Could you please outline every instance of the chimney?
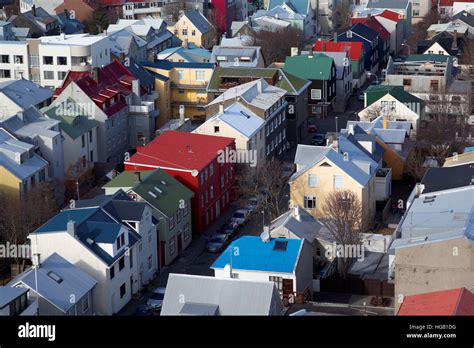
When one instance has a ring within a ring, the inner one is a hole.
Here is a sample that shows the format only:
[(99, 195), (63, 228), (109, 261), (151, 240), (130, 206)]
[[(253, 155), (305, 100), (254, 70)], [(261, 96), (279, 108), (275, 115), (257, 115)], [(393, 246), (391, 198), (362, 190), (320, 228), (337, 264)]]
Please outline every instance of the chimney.
[(184, 38), (182, 42), (182, 47), (185, 48), (189, 48), (189, 43), (187, 38)]
[(99, 76), (99, 72), (97, 67), (94, 67), (91, 71), (91, 76), (94, 80), (95, 81), (98, 83), (100, 82)]
[(139, 98), (140, 96), (140, 81), (138, 79), (134, 79), (133, 81), (132, 79), (132, 91), (135, 96)]
[[(226, 264), (224, 267), (224, 278), (232, 278), (232, 268), (231, 264)], [(231, 259), (232, 257), (232, 252), (230, 255)]]
[(23, 121), (24, 123), (24, 115), (23, 111), (19, 111), (18, 113), (17, 111), (17, 117)]
[(257, 81), (257, 89), (259, 93), (262, 93), (263, 89), (263, 85), (262, 87), (263, 82), (262, 82), (263, 80), (261, 79)]
[(224, 105), (225, 104), (221, 103), (219, 105), (219, 114), (224, 114)]
[(383, 119), (383, 129), (387, 129), (388, 128), (388, 124), (387, 117), (384, 116)]
[(36, 7), (33, 3), (32, 10), (33, 16), (36, 17)]
[(415, 192), (416, 196), (420, 196), (423, 192), (425, 187), (423, 184), (419, 183), (417, 183), (415, 187)]
[(297, 56), (298, 54), (298, 47), (291, 47), (291, 54), (292, 58), (293, 56)]
[(64, 9), (64, 14), (66, 19), (69, 19), (70, 17), (69, 11), (66, 9)]
[(338, 140), (336, 137), (334, 140), (333, 138), (332, 145), (333, 149), (337, 152), (339, 152)]
[(141, 173), (137, 171), (135, 172), (134, 173), (134, 182), (136, 183), (140, 183), (141, 181)]
[(67, 230), (68, 234), (69, 234), (74, 237), (76, 236), (76, 222), (71, 220), (70, 219), (67, 223)]
[(452, 50), (456, 50), (458, 49), (457, 42), (457, 30), (454, 30), (453, 35)]
[(354, 126), (353, 124), (349, 124), (349, 130), (348, 128), (349, 134), (354, 135)]
[(297, 221), (301, 221), (301, 217), (299, 209), (299, 206), (296, 204), (294, 208), (294, 212), (293, 216), (295, 217)]
[(337, 32), (335, 32), (334, 34), (334, 38), (333, 41), (335, 42), (339, 42), (337, 41), (338, 39)]

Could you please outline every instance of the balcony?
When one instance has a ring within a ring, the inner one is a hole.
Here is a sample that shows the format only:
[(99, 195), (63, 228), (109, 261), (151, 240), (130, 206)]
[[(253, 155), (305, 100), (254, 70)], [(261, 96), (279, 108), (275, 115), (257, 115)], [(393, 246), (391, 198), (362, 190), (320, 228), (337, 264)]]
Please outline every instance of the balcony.
[(377, 170), (375, 180), (375, 197), (377, 201), (384, 201), (390, 198), (391, 194), (391, 190), (392, 172), (391, 168), (381, 168)]
[(38, 301), (39, 300), (30, 298), (27, 302), (28, 306), (21, 312), (20, 316), (34, 316), (38, 315)]
[(187, 89), (201, 89), (205, 90), (207, 88), (208, 82), (208, 81), (185, 80), (179, 80), (179, 83), (174, 82), (171, 84), (172, 88)]
[(143, 101), (152, 102), (153, 102), (159, 98), (159, 92), (157, 91), (151, 91), (151, 92), (144, 96), (142, 98)]

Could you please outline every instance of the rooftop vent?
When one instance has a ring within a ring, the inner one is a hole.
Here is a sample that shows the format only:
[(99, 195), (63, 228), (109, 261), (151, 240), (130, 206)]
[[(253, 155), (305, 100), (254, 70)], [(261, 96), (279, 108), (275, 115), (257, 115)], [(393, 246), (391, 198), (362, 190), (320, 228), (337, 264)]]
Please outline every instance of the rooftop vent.
[(157, 198), (157, 195), (150, 191), (147, 193), (154, 198)]
[(273, 250), (276, 251), (286, 251), (287, 247), (288, 241), (277, 241), (279, 240), (275, 241), (275, 242)]
[(423, 203), (431, 203), (435, 201), (436, 196), (426, 196), (423, 201)]
[(52, 271), (51, 271), (46, 274), (52, 279), (59, 284), (60, 283), (63, 281), (62, 277), (61, 277), (56, 273)]
[(87, 238), (86, 240), (89, 245), (95, 244), (94, 243), (94, 242), (91, 238)]
[(162, 185), (166, 186), (168, 184), (163, 180), (160, 181)]
[(163, 191), (157, 187), (156, 186), (154, 187), (155, 191), (156, 191), (161, 194), (162, 192), (163, 194)]

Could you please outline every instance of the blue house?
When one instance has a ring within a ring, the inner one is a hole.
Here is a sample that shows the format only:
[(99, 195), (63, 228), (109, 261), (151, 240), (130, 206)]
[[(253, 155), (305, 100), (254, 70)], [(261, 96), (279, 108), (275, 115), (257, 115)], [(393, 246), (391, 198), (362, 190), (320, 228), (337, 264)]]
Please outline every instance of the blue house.
[(379, 50), (378, 47), (380, 39), (378, 33), (365, 25), (360, 23), (357, 23), (348, 30), (338, 35), (337, 40), (344, 42), (362, 42), (364, 48), (365, 54), (365, 63), (364, 61), (365, 70), (374, 73), (378, 70), (378, 65), (379, 59), (378, 54)]
[[(303, 239), (271, 238), (265, 231), (262, 237), (250, 236), (244, 236), (232, 242), (210, 268), (214, 270), (216, 278), (234, 278), (246, 280), (265, 281), (273, 281), (283, 298), (290, 298), (291, 296), (312, 294), (313, 262), (312, 249), (309, 243)], [(263, 237), (266, 233), (267, 238)]]

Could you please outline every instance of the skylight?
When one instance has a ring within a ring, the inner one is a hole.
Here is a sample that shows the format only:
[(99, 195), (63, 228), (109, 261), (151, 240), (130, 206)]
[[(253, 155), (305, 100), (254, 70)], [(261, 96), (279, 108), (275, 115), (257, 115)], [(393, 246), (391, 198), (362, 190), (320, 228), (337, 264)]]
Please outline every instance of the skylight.
[(286, 251), (287, 247), (288, 241), (277, 241), (279, 240), (275, 241), (275, 242), (273, 250), (276, 251)]
[(59, 284), (60, 283), (64, 280), (56, 273), (52, 271), (51, 271), (47, 273), (48, 276)]

